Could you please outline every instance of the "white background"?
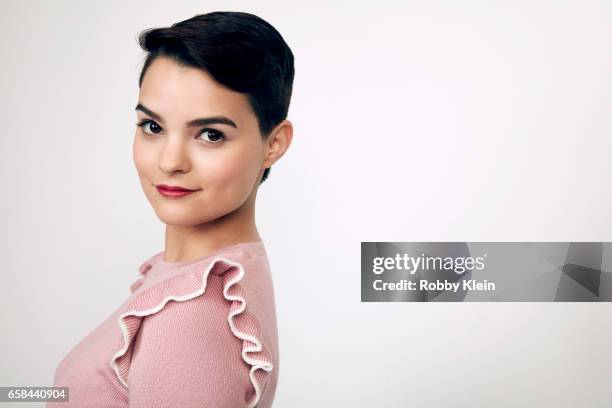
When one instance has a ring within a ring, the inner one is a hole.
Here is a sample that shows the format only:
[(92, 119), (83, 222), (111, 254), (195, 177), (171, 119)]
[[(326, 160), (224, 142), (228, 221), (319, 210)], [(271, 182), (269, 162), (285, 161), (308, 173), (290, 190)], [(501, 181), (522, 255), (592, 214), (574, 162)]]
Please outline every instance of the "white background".
[(217, 10), (249, 11), (265, 19), (279, 30), (295, 54), (296, 77), (289, 118), (295, 125), (293, 144), (258, 192), (257, 225), (269, 252), (276, 293), (280, 345), (279, 380), (274, 407), (609, 407), (612, 403), (612, 332), (610, 303), (360, 303), (360, 241), (612, 241), (611, 205), (612, 5), (604, 1), (468, 1), (336, 2), (171, 2), (127, 1), (3, 1), (0, 17), (1, 212), (3, 233), (0, 244), (2, 263), (0, 386), (51, 386), (54, 369), (64, 354), (127, 298), (141, 261), (163, 248), (163, 227), (141, 191), (131, 154), (138, 89), (137, 81), (144, 55), (136, 43), (137, 32)]

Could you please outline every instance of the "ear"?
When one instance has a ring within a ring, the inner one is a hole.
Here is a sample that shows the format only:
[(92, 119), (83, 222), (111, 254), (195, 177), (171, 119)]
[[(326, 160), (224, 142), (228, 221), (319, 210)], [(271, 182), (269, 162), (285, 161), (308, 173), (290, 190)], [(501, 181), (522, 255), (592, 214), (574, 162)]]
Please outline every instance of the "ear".
[(266, 142), (267, 148), (264, 161), (261, 168), (264, 169), (270, 167), (283, 156), (291, 144), (293, 136), (293, 124), (288, 120), (284, 120), (276, 126), (270, 134)]

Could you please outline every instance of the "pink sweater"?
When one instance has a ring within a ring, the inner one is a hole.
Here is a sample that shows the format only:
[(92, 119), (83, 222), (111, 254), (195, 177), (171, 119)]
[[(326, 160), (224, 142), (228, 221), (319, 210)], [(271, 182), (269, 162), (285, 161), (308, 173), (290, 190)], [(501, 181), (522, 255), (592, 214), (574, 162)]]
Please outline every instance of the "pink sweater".
[(163, 262), (164, 251), (158, 252), (139, 266), (140, 278), (130, 286), (131, 295), (119, 308), (75, 346), (62, 360), (56, 370), (53, 386), (69, 386), (69, 402), (48, 402), (48, 407), (106, 407), (155, 408), (159, 407), (206, 408), (271, 407), (276, 389), (279, 366), (278, 343), (273, 286), (267, 254), (262, 240), (229, 245), (194, 261)]

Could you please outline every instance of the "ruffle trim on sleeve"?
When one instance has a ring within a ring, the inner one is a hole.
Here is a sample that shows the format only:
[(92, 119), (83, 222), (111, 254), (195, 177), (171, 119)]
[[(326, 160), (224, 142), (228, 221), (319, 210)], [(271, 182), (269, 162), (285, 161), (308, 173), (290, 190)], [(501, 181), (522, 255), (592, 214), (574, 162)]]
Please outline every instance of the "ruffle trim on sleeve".
[[(251, 366), (249, 376), (253, 388), (248, 396), (248, 408), (256, 407), (267, 384), (269, 375), (273, 368), (273, 360), (271, 352), (261, 342), (261, 326), (259, 320), (248, 311), (244, 292), (239, 283), (245, 273), (242, 264), (222, 257), (217, 257), (200, 269), (173, 277), (154, 286), (135, 296), (125, 312), (117, 318), (123, 337), (123, 346), (111, 359), (110, 364), (121, 384), (128, 388), (127, 379), (132, 353), (128, 351), (144, 317), (159, 312), (170, 300), (179, 301), (187, 301), (205, 293), (209, 273), (220, 275), (223, 280), (223, 295), (230, 303), (229, 312), (227, 320), (233, 335), (242, 340), (242, 359)], [(152, 258), (143, 263), (139, 269), (143, 275), (150, 269)]]

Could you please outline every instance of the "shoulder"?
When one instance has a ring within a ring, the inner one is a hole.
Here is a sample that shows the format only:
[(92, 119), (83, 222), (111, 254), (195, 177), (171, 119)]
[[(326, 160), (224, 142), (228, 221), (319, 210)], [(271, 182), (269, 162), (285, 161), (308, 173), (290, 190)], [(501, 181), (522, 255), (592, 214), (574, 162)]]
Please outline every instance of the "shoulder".
[(161, 370), (164, 374), (156, 380), (154, 386), (159, 388), (159, 378), (166, 378), (167, 386), (183, 386), (173, 382), (186, 376), (195, 380), (198, 384), (211, 382), (209, 392), (215, 394), (212, 390), (217, 386), (219, 394), (227, 391), (228, 384), (232, 384), (232, 390), (244, 396), (243, 401), (254, 403), (262, 397), (274, 368), (274, 344), (268, 341), (269, 335), (264, 334), (259, 316), (249, 305), (249, 299), (244, 289), (246, 269), (252, 270), (257, 262), (253, 263), (254, 257), (247, 253), (215, 257), (210, 263), (194, 271), (173, 277), (140, 293), (119, 319), (127, 346), (115, 355), (114, 359), (118, 375), (124, 374), (125, 384), (132, 391), (146, 394), (152, 387), (151, 372), (158, 374)]
[[(178, 290), (168, 289), (173, 283), (167, 282), (162, 283), (166, 288), (167, 296), (162, 300), (163, 306), (158, 311), (145, 315), (143, 323), (149, 327), (156, 326), (164, 330), (158, 332), (161, 337), (169, 337), (179, 333), (192, 332), (194, 339), (200, 339), (212, 330), (230, 333), (228, 322), (228, 311), (230, 304), (223, 294), (224, 282), (221, 276), (209, 274), (201, 291), (197, 290), (191, 293), (182, 293)], [(180, 279), (174, 281), (174, 285), (180, 286)]]

